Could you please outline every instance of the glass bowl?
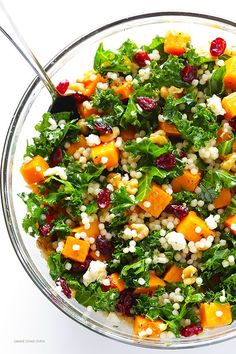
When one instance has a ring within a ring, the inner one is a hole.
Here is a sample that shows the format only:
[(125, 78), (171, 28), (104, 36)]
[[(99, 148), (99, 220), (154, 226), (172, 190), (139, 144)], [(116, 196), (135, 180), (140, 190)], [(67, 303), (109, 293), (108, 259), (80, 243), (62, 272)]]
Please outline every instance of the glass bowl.
[[(229, 326), (223, 327), (205, 332), (201, 335), (188, 338), (156, 339), (141, 339), (133, 336), (132, 327), (129, 323), (121, 321), (118, 326), (102, 313), (90, 312), (73, 299), (69, 300), (62, 294), (57, 293), (54, 284), (49, 275), (47, 264), (36, 245), (35, 239), (25, 234), (21, 225), (26, 209), (17, 193), (27, 190), (24, 182), (20, 175), (19, 170), (25, 150), (27, 139), (35, 135), (33, 127), (52, 103), (50, 96), (40, 80), (35, 78), (23, 96), (12, 119), (6, 139), (3, 153), (1, 171), (1, 189), (3, 208), (6, 224), (11, 241), (17, 255), (26, 271), (37, 286), (47, 297), (51, 302), (72, 319), (90, 329), (105, 336), (133, 345), (150, 348), (172, 349), (196, 347), (219, 342), (232, 338), (236, 336), (236, 322)], [(46, 67), (47, 72), (55, 83), (65, 78), (74, 79), (79, 75), (92, 68), (94, 55), (99, 43), (104, 41), (104, 47), (114, 49), (119, 47), (122, 42), (128, 38), (135, 41), (139, 44), (148, 43), (157, 34), (164, 35), (167, 30), (175, 30), (187, 32), (192, 36), (193, 45), (209, 48), (209, 41), (217, 37), (223, 37), (229, 46), (236, 44), (236, 24), (226, 20), (205, 15), (189, 13), (168, 12), (144, 14), (124, 19), (104, 26), (80, 38), (69, 45), (53, 58)]]

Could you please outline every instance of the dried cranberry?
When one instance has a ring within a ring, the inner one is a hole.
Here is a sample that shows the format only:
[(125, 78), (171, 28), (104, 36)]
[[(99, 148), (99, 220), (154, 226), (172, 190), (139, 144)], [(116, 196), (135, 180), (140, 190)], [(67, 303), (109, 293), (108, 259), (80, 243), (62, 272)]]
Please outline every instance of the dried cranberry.
[(181, 150), (179, 153), (180, 158), (188, 157), (187, 156), (187, 155), (185, 151)]
[(182, 68), (181, 74), (182, 80), (185, 82), (191, 83), (193, 80), (197, 78), (197, 72), (198, 70), (196, 66), (192, 65), (191, 65), (187, 63), (183, 69)]
[(174, 155), (170, 153), (166, 153), (161, 155), (156, 159), (155, 163), (158, 168), (166, 170), (170, 170), (174, 168), (176, 164), (176, 159)]
[(83, 273), (87, 270), (89, 266), (91, 261), (90, 259), (86, 259), (83, 263), (77, 262), (73, 262), (72, 265), (71, 271), (75, 273)]
[(96, 247), (98, 251), (104, 255), (110, 256), (112, 253), (114, 249), (113, 244), (109, 240), (104, 237), (100, 235), (96, 238)]
[(116, 306), (116, 311), (126, 316), (131, 316), (132, 314), (132, 308), (135, 304), (136, 298), (136, 296), (131, 289), (125, 289), (120, 293), (119, 300)]
[(93, 124), (94, 129), (105, 134), (112, 133), (112, 129), (111, 126), (101, 123), (103, 122), (98, 122), (98, 121), (94, 123)]
[(229, 124), (233, 130), (236, 130), (236, 117), (234, 118), (230, 120), (229, 119)]
[(150, 61), (150, 58), (147, 52), (145, 51), (138, 51), (134, 56), (134, 58), (133, 58), (136, 64), (137, 64), (141, 67), (147, 66), (146, 65), (146, 61)]
[(46, 237), (47, 236), (48, 236), (52, 228), (52, 225), (50, 224), (46, 224), (42, 225), (39, 229), (39, 230), (42, 236)]
[(61, 162), (63, 158), (63, 153), (61, 148), (60, 147), (56, 147), (58, 148), (55, 148), (49, 157), (49, 163), (50, 167), (54, 167), (61, 163)]
[(67, 298), (71, 298), (71, 291), (67, 284), (67, 283), (64, 278), (60, 277), (59, 276), (55, 282), (55, 283), (57, 286), (61, 286), (62, 290), (62, 291)]
[(68, 80), (64, 80), (60, 82), (59, 83), (56, 87), (56, 89), (60, 94), (64, 94), (67, 90), (69, 86), (69, 82)]
[(46, 223), (49, 224), (56, 218), (57, 213), (51, 208), (49, 208), (49, 209), (46, 216)]
[(147, 97), (139, 97), (138, 99), (137, 97), (137, 102), (139, 105), (144, 111), (151, 112), (155, 110), (157, 106), (157, 101), (154, 99)]
[(90, 98), (88, 96), (81, 93), (75, 93), (74, 96), (75, 101), (78, 103), (82, 103)]
[(110, 190), (107, 188), (102, 189), (98, 194), (97, 199), (98, 208), (103, 209), (107, 208), (110, 204)]
[(186, 216), (188, 215), (188, 208), (182, 205), (171, 204), (167, 206), (165, 210), (168, 213), (170, 213), (174, 215), (181, 220), (182, 219)]
[(193, 324), (189, 325), (185, 327), (180, 330), (180, 334), (185, 337), (189, 337), (195, 335), (197, 335), (202, 332), (202, 328), (200, 324)]
[(219, 37), (217, 38), (211, 42), (210, 48), (210, 52), (212, 56), (217, 57), (223, 54), (226, 48), (226, 41), (223, 39)]

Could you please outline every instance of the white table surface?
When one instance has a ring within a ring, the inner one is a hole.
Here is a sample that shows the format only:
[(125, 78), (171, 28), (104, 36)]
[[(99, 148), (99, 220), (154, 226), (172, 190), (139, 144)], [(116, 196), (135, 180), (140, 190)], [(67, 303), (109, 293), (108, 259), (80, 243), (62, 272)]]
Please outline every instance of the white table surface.
[[(33, 283), (23, 269), (14, 252), (8, 237), (1, 211), (0, 219), (0, 353), (7, 354), (49, 354), (54, 353), (61, 354), (73, 352), (91, 354), (95, 353), (116, 354), (124, 353), (128, 354), (151, 353), (151, 350), (138, 348), (116, 342), (91, 332), (74, 322), (51, 304)], [(144, 12), (176, 10), (200, 12), (236, 20), (236, 6), (232, 0), (217, 1), (207, 0), (162, 0), (121, 0), (117, 1), (107, 0), (94, 1), (76, 0), (42, 0), (38, 1), (26, 0), (4, 0), (18, 26), (42, 64), (46, 64), (60, 49), (77, 37), (99, 26), (123, 17)], [(3, 145), (8, 126), (16, 106), (24, 91), (35, 75), (32, 70), (0, 32), (0, 151)], [(219, 353), (223, 350), (230, 354), (235, 352), (236, 339), (228, 342), (205, 348), (186, 350), (185, 354), (201, 352), (202, 354)], [(171, 349), (170, 353), (175, 353)], [(17, 343), (20, 339), (21, 343)]]

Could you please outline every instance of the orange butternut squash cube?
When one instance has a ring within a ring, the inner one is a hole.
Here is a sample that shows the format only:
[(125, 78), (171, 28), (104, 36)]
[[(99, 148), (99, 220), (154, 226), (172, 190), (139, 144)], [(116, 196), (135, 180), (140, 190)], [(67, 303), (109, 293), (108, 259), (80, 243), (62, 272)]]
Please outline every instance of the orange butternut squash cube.
[(111, 273), (113, 274), (109, 275), (111, 286), (113, 288), (117, 288), (119, 292), (123, 291), (125, 288), (125, 284), (124, 280), (120, 279), (119, 277), (119, 273)]
[[(236, 92), (234, 92), (226, 96), (222, 99), (222, 106), (226, 112), (224, 116), (227, 120), (230, 120), (236, 116)], [(236, 87), (235, 88), (236, 90)]]
[[(135, 316), (134, 323), (133, 331), (135, 335), (137, 335), (140, 337), (144, 337), (148, 336), (155, 337), (159, 337), (160, 333), (166, 330), (167, 326), (162, 320), (151, 320), (143, 316)], [(151, 332), (151, 334), (146, 333), (146, 331), (149, 327), (152, 331)]]
[(214, 328), (219, 327), (230, 324), (232, 321), (232, 316), (230, 304), (226, 304), (206, 303), (202, 303), (200, 306), (200, 314), (201, 324), (202, 328)]
[(76, 237), (68, 236), (66, 239), (66, 241), (62, 251), (63, 256), (66, 258), (68, 258), (78, 262), (84, 262), (86, 259), (89, 251), (90, 245), (91, 244), (87, 241), (74, 238)]
[(153, 293), (157, 288), (159, 286), (165, 287), (164, 286), (166, 285), (164, 281), (162, 279), (155, 275), (155, 273), (150, 271), (149, 274), (150, 277), (149, 282), (149, 287), (139, 287), (135, 289), (134, 293), (137, 294)]
[[(153, 184), (150, 191), (143, 201), (138, 204), (142, 209), (149, 213), (153, 216), (157, 218), (163, 211), (170, 202), (172, 199), (171, 195), (170, 195), (162, 189), (159, 185), (155, 184)], [(148, 207), (147, 207), (145, 202), (148, 202), (146, 201), (150, 202), (150, 206)]]
[(125, 81), (125, 82), (120, 83), (119, 86), (115, 87), (114, 90), (115, 95), (119, 96), (121, 100), (127, 99), (132, 93), (133, 92), (132, 83), (128, 82)]
[(187, 190), (191, 192), (195, 192), (194, 191), (198, 185), (201, 179), (201, 174), (199, 171), (198, 173), (194, 175), (188, 170), (184, 170), (183, 175), (177, 177), (172, 180), (171, 184), (174, 192), (179, 192), (183, 190)]
[(159, 124), (159, 128), (165, 132), (166, 134), (166, 135), (170, 136), (181, 137), (181, 133), (180, 133), (175, 125), (171, 123), (164, 122), (160, 122)]
[(80, 147), (86, 148), (87, 146), (87, 142), (84, 136), (85, 135), (81, 135), (79, 136), (79, 140), (78, 142), (70, 143), (70, 146), (67, 148), (66, 149), (67, 153), (72, 156)]
[(44, 173), (49, 167), (48, 163), (44, 160), (44, 158), (38, 155), (34, 157), (30, 160), (30, 161), (22, 165), (20, 171), (24, 179), (29, 185), (43, 181), (45, 179), (44, 174)]
[(171, 266), (167, 272), (166, 273), (163, 279), (167, 282), (169, 283), (173, 283), (182, 281), (182, 277), (183, 269), (178, 267), (175, 265), (171, 265)]
[[(105, 168), (109, 169), (118, 166), (119, 156), (119, 150), (115, 145), (113, 140), (112, 142), (98, 145), (91, 148), (92, 152), (92, 158), (95, 164), (97, 164), (102, 163)], [(106, 158), (107, 161), (105, 162), (102, 161), (102, 158)]]
[(81, 88), (80, 86), (80, 90), (84, 95), (89, 96), (93, 95), (95, 92), (98, 82), (105, 83), (106, 81), (107, 80), (100, 75), (101, 74), (96, 74), (92, 71), (87, 71), (89, 72), (85, 73), (84, 78), (82, 81), (77, 81), (82, 84), (84, 85)]
[[(197, 242), (198, 241), (203, 237), (207, 237), (211, 235), (213, 236), (215, 235), (214, 231), (210, 230), (204, 220), (201, 219), (194, 211), (190, 211), (187, 216), (183, 218), (177, 226), (176, 231), (183, 234), (186, 240), (191, 241)], [(201, 231), (199, 233), (195, 231), (197, 227), (201, 227)]]
[(102, 254), (99, 255), (99, 256), (95, 253), (97, 252), (93, 250), (89, 252), (88, 256), (90, 259), (97, 260), (104, 262), (108, 260), (109, 258), (109, 257)]
[(85, 119), (91, 116), (92, 115), (96, 115), (98, 114), (98, 110), (97, 109), (92, 107), (90, 108), (88, 108), (81, 103), (77, 105), (77, 109), (80, 116), (80, 117)]
[(233, 135), (227, 132), (225, 132), (223, 128), (220, 128), (217, 132), (217, 138), (216, 143), (219, 144), (220, 144), (233, 138)]
[(232, 57), (226, 60), (225, 62), (226, 70), (224, 78), (224, 84), (227, 89), (236, 90), (236, 56), (232, 56)]
[(236, 215), (232, 215), (230, 216), (224, 221), (224, 225), (230, 229), (231, 230), (229, 231), (235, 235), (236, 235)]
[(80, 233), (85, 232), (87, 236), (87, 237), (91, 237), (96, 238), (99, 236), (100, 232), (98, 225), (99, 225), (99, 221), (97, 219), (92, 222), (90, 222), (90, 226), (89, 229), (85, 229), (84, 226), (84, 225), (79, 226), (72, 229), (72, 232), (76, 233)]
[(218, 196), (214, 199), (212, 203), (217, 209), (219, 208), (223, 208), (229, 205), (231, 201), (232, 197), (232, 195), (230, 189), (224, 188), (222, 188)]
[(188, 42), (190, 42), (191, 38), (188, 34), (180, 32), (170, 31), (166, 33), (164, 41), (164, 52), (170, 54), (174, 55), (179, 56), (185, 53), (186, 51)]

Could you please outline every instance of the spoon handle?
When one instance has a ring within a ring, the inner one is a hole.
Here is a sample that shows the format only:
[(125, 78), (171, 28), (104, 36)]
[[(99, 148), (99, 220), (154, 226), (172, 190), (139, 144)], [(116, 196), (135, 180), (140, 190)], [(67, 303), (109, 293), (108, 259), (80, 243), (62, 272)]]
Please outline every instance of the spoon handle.
[(0, 24), (0, 31), (5, 35), (21, 54), (30, 65), (43, 82), (46, 87), (51, 95), (53, 100), (58, 96), (57, 92), (51, 80), (37, 59), (32, 52), (24, 39), (18, 30), (5, 8), (1, 0), (0, 1), (0, 9), (2, 13), (2, 19), (5, 22)]

